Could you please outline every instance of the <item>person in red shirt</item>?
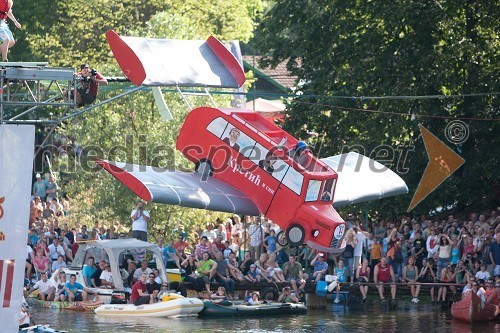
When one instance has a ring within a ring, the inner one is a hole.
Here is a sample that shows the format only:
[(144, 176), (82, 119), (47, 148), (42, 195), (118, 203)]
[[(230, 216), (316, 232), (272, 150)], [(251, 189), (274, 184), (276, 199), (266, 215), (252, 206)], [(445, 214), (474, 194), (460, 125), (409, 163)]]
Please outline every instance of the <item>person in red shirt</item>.
[(185, 240), (184, 242), (184, 237), (181, 235), (178, 236), (178, 241), (174, 243), (174, 245), (173, 246), (176, 254), (179, 258), (186, 259), (185, 250), (188, 249), (189, 249), (189, 245)]
[[(384, 292), (384, 284), (389, 282), (394, 283), (395, 281), (395, 277), (394, 272), (392, 266), (388, 265), (387, 258), (385, 256), (381, 258), (381, 262), (375, 266), (374, 275), (374, 282), (376, 283), (380, 298), (385, 303)], [(394, 302), (396, 297), (396, 285), (391, 283), (391, 290), (392, 302)]]
[(91, 104), (94, 102), (98, 93), (98, 85), (107, 85), (108, 81), (96, 70), (90, 68), (88, 64), (81, 64), (81, 71), (76, 74), (80, 79), (77, 86), (76, 95), (76, 103), (78, 107)]
[(486, 282), (486, 291), (485, 289), (486, 302), (487, 302), (494, 305), (499, 305), (499, 294), (498, 290), (495, 286), (493, 278), (489, 278)]
[(138, 281), (133, 285), (131, 293), (131, 300), (135, 306), (146, 304), (153, 304), (154, 302), (154, 297), (152, 294), (148, 294), (146, 286), (147, 274), (143, 273)]

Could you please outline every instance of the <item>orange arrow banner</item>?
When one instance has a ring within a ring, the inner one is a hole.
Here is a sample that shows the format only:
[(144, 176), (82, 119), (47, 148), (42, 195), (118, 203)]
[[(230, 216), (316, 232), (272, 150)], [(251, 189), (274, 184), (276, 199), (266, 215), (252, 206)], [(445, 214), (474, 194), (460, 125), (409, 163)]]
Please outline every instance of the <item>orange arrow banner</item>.
[(428, 156), (429, 162), (420, 181), (416, 191), (409, 206), (408, 211), (410, 211), (422, 201), (443, 182), (461, 166), (466, 161), (445, 144), (423, 126), (419, 124), (420, 129)]

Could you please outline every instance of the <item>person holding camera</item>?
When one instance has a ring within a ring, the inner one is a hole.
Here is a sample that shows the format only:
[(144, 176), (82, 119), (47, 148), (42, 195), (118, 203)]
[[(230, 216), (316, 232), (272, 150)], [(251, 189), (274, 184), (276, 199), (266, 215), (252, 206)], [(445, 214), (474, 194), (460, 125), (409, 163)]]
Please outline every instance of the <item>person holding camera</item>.
[(77, 85), (76, 96), (76, 103), (78, 107), (91, 104), (95, 101), (98, 93), (98, 89), (99, 85), (107, 85), (108, 81), (94, 68), (90, 68), (88, 64), (82, 64), (80, 72), (77, 73), (77, 76), (80, 80)]
[(132, 237), (147, 242), (147, 225), (150, 220), (150, 216), (148, 212), (144, 208), (144, 203), (141, 201), (139, 201), (135, 209), (131, 212), (132, 226)]
[(282, 294), (281, 292), (278, 298), (278, 302), (285, 303), (297, 303), (300, 301), (299, 300), (296, 295), (291, 292), (291, 288), (287, 286), (282, 289)]

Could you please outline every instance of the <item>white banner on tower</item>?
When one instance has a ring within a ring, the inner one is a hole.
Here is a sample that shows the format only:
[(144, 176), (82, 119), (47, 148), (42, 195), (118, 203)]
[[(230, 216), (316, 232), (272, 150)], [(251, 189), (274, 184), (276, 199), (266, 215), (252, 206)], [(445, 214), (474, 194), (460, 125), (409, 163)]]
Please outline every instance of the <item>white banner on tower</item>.
[(27, 233), (29, 227), (30, 201), (33, 160), (35, 129), (33, 125), (10, 125), (0, 124), (0, 319), (2, 332), (18, 332), (20, 311), (22, 300), (22, 292), (25, 266)]

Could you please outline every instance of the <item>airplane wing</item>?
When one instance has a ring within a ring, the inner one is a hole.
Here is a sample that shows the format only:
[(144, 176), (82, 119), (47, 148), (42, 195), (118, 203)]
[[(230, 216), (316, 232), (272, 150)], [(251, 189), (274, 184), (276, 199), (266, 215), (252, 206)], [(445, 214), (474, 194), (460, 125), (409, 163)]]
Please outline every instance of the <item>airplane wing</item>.
[(367, 157), (354, 152), (343, 154), (321, 159), (321, 161), (328, 165), (338, 173), (338, 179), (334, 196), (334, 201), (333, 206), (336, 207), (389, 197), (408, 193), (408, 188), (404, 180), (391, 170), (383, 165)]
[(95, 161), (142, 199), (146, 201), (183, 206), (184, 207), (196, 208), (247, 215), (259, 215), (260, 213), (253, 201), (240, 191), (232, 186), (220, 180), (210, 177), (206, 180), (202, 180), (200, 174), (169, 170), (148, 166), (112, 162), (99, 159)]
[(206, 41), (178, 40), (157, 39), (127, 36), (120, 36), (110, 29), (106, 34), (107, 39), (114, 56), (123, 72), (131, 82), (138, 86), (177, 86), (200, 87), (215, 87), (238, 88), (242, 86), (246, 80), (243, 68), (231, 52), (218, 40), (211, 35)]

